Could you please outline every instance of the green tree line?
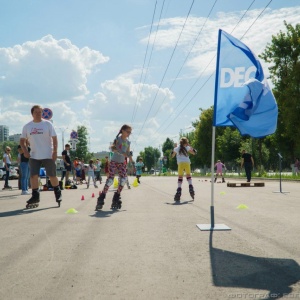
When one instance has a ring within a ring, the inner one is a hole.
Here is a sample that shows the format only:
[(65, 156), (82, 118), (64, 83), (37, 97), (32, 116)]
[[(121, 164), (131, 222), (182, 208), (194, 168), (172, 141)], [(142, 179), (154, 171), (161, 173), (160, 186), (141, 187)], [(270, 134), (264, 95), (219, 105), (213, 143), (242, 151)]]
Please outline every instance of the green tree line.
[[(241, 151), (244, 149), (252, 154), (254, 158), (256, 169), (260, 172), (264, 172), (264, 170), (278, 170), (278, 152), (284, 157), (282, 162), (283, 168), (290, 169), (290, 165), (294, 163), (296, 157), (300, 157), (300, 127), (298, 123), (300, 115), (300, 24), (293, 26), (284, 22), (286, 28), (286, 32), (281, 31), (276, 35), (272, 36), (272, 41), (259, 56), (263, 60), (271, 65), (269, 69), (271, 81), (274, 87), (272, 89), (278, 105), (278, 119), (276, 132), (272, 135), (262, 138), (252, 138), (248, 136), (241, 136), (237, 129), (233, 127), (216, 127), (215, 156), (215, 160), (219, 159), (225, 163), (228, 169), (238, 169), (240, 165)], [(191, 161), (193, 168), (201, 168), (210, 167), (211, 163), (212, 133), (213, 107), (206, 109), (200, 109), (199, 119), (193, 123), (194, 131), (188, 134), (184, 134), (189, 140), (191, 145), (198, 151), (197, 155), (191, 157)], [(174, 147), (174, 141), (169, 138), (167, 138), (162, 147), (162, 153), (157, 149), (149, 148), (140, 154), (151, 166), (155, 165), (154, 159), (159, 159), (161, 155), (167, 158), (165, 165), (172, 170), (176, 170), (177, 167), (175, 159), (171, 161), (170, 154)]]

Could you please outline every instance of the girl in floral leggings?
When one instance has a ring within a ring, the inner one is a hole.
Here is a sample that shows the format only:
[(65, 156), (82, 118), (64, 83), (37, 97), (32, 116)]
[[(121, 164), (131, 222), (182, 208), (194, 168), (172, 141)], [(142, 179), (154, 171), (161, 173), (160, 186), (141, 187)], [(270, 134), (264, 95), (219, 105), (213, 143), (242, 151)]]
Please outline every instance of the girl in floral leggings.
[(128, 139), (133, 129), (128, 125), (124, 124), (121, 128), (114, 141), (111, 149), (114, 153), (109, 164), (109, 175), (107, 179), (103, 190), (99, 196), (97, 200), (96, 211), (101, 210), (104, 204), (104, 200), (107, 192), (114, 181), (115, 174), (117, 171), (120, 178), (118, 188), (113, 197), (112, 202), (111, 208), (121, 208), (122, 201), (120, 199), (120, 194), (123, 188), (126, 183), (127, 178), (126, 165), (125, 160), (127, 156), (132, 163), (132, 154), (130, 150), (130, 142)]

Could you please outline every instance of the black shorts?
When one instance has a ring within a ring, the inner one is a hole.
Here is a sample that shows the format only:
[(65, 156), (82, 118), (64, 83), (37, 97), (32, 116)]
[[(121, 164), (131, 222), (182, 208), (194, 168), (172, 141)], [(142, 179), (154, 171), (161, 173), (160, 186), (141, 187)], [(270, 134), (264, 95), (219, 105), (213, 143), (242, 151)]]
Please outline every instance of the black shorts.
[(64, 164), (64, 167), (66, 171), (71, 171), (71, 165), (70, 164), (68, 165)]
[(40, 173), (40, 170), (41, 166), (45, 167), (46, 173), (46, 174), (48, 177), (52, 177), (56, 176), (56, 166), (55, 162), (51, 159), (43, 159), (39, 160), (31, 158), (29, 159), (30, 171), (30, 176), (38, 175), (39, 177)]

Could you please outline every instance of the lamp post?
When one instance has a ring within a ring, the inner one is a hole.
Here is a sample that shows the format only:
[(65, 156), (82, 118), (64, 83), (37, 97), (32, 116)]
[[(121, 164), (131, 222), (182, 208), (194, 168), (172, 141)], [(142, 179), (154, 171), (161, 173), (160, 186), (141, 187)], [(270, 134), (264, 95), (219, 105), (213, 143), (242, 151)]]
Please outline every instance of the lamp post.
[(64, 133), (66, 129), (67, 131), (68, 127), (64, 128), (58, 128), (61, 130), (62, 136), (62, 151), (64, 151), (64, 146), (65, 148), (64, 141)]

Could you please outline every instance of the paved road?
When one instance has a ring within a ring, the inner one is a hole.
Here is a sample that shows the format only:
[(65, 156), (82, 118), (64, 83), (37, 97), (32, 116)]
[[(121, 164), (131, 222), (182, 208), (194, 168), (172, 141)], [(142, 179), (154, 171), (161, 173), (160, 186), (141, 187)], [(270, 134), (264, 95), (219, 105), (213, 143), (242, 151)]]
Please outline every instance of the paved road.
[[(64, 190), (62, 206), (57, 209), (53, 192), (42, 192), (40, 206), (32, 210), (23, 209), (28, 198), (20, 195), (18, 190), (0, 192), (0, 299), (185, 299), (300, 299), (300, 244), (299, 239), (300, 183), (283, 182), (283, 190), (291, 193), (272, 193), (279, 190), (279, 181), (266, 182), (266, 187), (242, 187), (230, 188), (220, 183), (215, 184), (215, 221), (231, 227), (232, 231), (200, 231), (195, 224), (210, 224), (211, 183), (201, 178), (194, 178), (196, 197), (192, 202), (187, 190), (187, 182), (183, 183), (183, 194), (181, 204), (175, 205), (172, 198), (176, 190), (176, 177), (142, 177), (142, 185), (129, 191), (125, 186), (122, 196), (123, 206), (120, 211), (111, 211), (110, 206), (113, 191), (109, 192), (103, 211), (94, 212), (96, 198), (92, 198), (92, 193), (98, 194), (99, 190), (81, 185), (78, 190)], [(77, 209), (78, 214), (65, 214), (69, 208)], [(247, 205), (248, 209), (236, 209), (241, 204)]]

